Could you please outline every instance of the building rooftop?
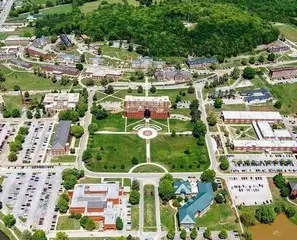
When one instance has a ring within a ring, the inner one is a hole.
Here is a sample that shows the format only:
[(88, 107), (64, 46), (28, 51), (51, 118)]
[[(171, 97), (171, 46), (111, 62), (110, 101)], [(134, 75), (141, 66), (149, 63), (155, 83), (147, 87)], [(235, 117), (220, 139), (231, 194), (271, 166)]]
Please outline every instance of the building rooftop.
[(261, 132), (262, 136), (265, 138), (271, 138), (275, 137), (275, 135), (269, 123), (267, 122), (259, 121), (261, 122), (257, 122), (258, 127)]
[(32, 45), (28, 47), (28, 49), (38, 52), (45, 55), (48, 54), (45, 50), (44, 50), (36, 47)]
[(50, 102), (59, 101), (77, 102), (79, 101), (79, 93), (47, 93), (45, 96), (43, 101), (46, 103)]
[(271, 112), (253, 111), (222, 111), (222, 113), (225, 119), (248, 119), (255, 120), (253, 119), (262, 120), (282, 120), (282, 118), (279, 112)]
[(53, 141), (52, 144), (51, 149), (60, 149), (65, 147), (68, 142), (68, 139), (71, 126), (71, 121), (59, 121), (59, 123), (57, 129), (56, 129), (53, 137)]
[(239, 147), (253, 147), (251, 146), (262, 148), (268, 147), (267, 148), (277, 147), (281, 148), (292, 147), (297, 147), (297, 142), (292, 140), (233, 140), (233, 142), (234, 146)]
[(267, 89), (263, 88), (259, 88), (261, 89), (249, 90), (248, 90), (240, 92), (240, 94), (245, 96), (245, 101), (250, 102), (257, 100), (267, 100), (273, 97), (272, 96), (272, 95)]
[(274, 133), (277, 138), (292, 138), (292, 137), (290, 133), (287, 129), (276, 129), (275, 128)]
[(151, 97), (142, 96), (138, 96), (126, 95), (125, 97), (125, 101), (140, 101), (147, 102), (145, 101), (156, 102), (170, 102), (169, 97), (167, 96)]
[(192, 192), (191, 188), (193, 187), (191, 186), (190, 182), (181, 180), (182, 181), (178, 181), (174, 182), (175, 195), (176, 194), (191, 194)]
[(189, 58), (185, 60), (186, 64), (189, 65), (194, 65), (203, 64), (208, 63), (206, 64), (212, 63), (216, 63), (218, 61), (217, 58), (213, 57), (208, 58), (206, 57), (203, 57), (199, 58)]

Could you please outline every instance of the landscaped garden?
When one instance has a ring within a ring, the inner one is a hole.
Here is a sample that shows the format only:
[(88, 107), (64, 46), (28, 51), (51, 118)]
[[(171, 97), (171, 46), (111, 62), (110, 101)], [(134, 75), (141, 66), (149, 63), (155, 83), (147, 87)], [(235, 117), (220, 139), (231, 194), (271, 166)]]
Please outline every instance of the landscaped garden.
[(155, 199), (154, 186), (152, 185), (145, 185), (144, 188), (144, 225), (143, 227), (144, 231), (148, 231), (148, 232), (152, 231), (156, 231), (156, 221), (155, 210), (156, 212), (155, 205)]

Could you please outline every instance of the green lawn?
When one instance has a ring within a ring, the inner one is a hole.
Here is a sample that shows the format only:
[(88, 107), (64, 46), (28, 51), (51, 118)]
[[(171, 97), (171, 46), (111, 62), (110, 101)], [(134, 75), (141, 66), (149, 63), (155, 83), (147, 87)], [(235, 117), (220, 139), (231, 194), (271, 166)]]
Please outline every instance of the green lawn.
[[(140, 163), (145, 161), (145, 142), (136, 135), (96, 135), (90, 136), (89, 143), (89, 147), (92, 151), (93, 155), (92, 160), (86, 164), (88, 169), (95, 171), (112, 172), (124, 172), (129, 170), (132, 166), (131, 160), (133, 156), (137, 157)], [(102, 159), (100, 160), (96, 160), (97, 155), (100, 155)]]
[[(5, 101), (5, 106), (6, 106), (8, 110), (14, 109), (15, 108), (20, 110), (24, 107), (28, 107), (27, 108), (31, 106), (30, 101), (28, 104), (24, 104), (22, 103), (22, 99), (20, 95), (20, 94), (16, 95), (3, 95), (4, 103)], [(44, 94), (33, 94), (35, 95), (30, 95), (31, 102), (35, 104), (38, 100), (39, 102), (41, 98)]]
[(131, 208), (131, 229), (134, 230), (138, 230), (139, 228), (139, 205), (132, 205)]
[(106, 42), (105, 45), (100, 46), (103, 55), (109, 55), (107, 56), (118, 58), (122, 60), (127, 61), (133, 59), (139, 58), (140, 55), (134, 51), (130, 52), (125, 49), (120, 49), (116, 47), (110, 47)]
[(13, 71), (3, 65), (0, 64), (0, 72), (4, 74), (5, 75), (6, 75), (12, 72)]
[(80, 220), (73, 218), (69, 218), (69, 216), (60, 216), (58, 219), (57, 225), (56, 229), (59, 230), (79, 230), (80, 228)]
[(123, 185), (126, 186), (131, 187), (131, 178), (124, 178), (123, 181)]
[(116, 114), (112, 114), (110, 112), (107, 118), (102, 120), (98, 120), (94, 117), (93, 116), (92, 122), (97, 124), (98, 128), (98, 131), (109, 131), (120, 132), (124, 132), (125, 124), (125, 119), (123, 118), (121, 113)]
[(104, 182), (119, 182), (120, 188), (122, 185), (122, 178), (104, 178)]
[(176, 119), (170, 119), (169, 122), (170, 127), (170, 131), (175, 130), (176, 132), (183, 131), (192, 131), (194, 126), (194, 123), (193, 123), (189, 121), (184, 121)]
[(8, 34), (6, 33), (2, 33), (1, 31), (0, 36), (0, 40), (5, 40), (7, 38)]
[(279, 29), (280, 33), (284, 35), (285, 37), (286, 38), (287, 38), (292, 41), (297, 42), (297, 28), (293, 26), (286, 24), (275, 24), (274, 26)]
[(50, 8), (40, 10), (40, 13), (44, 14), (42, 15), (58, 14), (64, 13), (68, 13), (72, 11), (72, 4), (66, 4), (62, 5), (58, 5)]
[(29, 33), (33, 36), (34, 36), (35, 30), (35, 28), (33, 27), (26, 27), (22, 28), (18, 28), (14, 31), (6, 33), (9, 35), (17, 35), (24, 36), (25, 33)]
[[(166, 90), (159, 89), (154, 93), (150, 93), (149, 91), (149, 96), (168, 96), (171, 102), (174, 102), (177, 96), (179, 95), (183, 101), (191, 101), (195, 99), (196, 99), (196, 97), (195, 93), (191, 94), (189, 94), (187, 93), (187, 89), (181, 89), (183, 90), (178, 89), (174, 89)], [(179, 93), (181, 92), (185, 94), (185, 96), (183, 96)]]
[(63, 155), (61, 156), (55, 157), (50, 161), (53, 163), (64, 163), (75, 162), (76, 158), (76, 156), (74, 155)]
[(180, 114), (185, 116), (190, 117), (190, 111), (192, 111), (188, 108), (176, 108), (178, 109), (173, 109), (169, 112), (172, 114)]
[(210, 208), (203, 216), (199, 217), (196, 218), (196, 223), (197, 227), (206, 227), (210, 229), (210, 230), (214, 230), (218, 231), (223, 229), (228, 230), (237, 230), (239, 229), (239, 225), (235, 222), (236, 218), (236, 217), (232, 210), (230, 205), (228, 203), (224, 204), (221, 204), (213, 203)]
[(5, 80), (4, 84), (8, 90), (12, 90), (13, 89), (15, 85), (19, 85), (22, 90), (49, 90), (62, 89), (67, 89), (71, 85), (63, 86), (58, 83), (54, 83), (49, 79), (45, 79), (37, 76), (32, 73), (22, 72), (15, 72), (5, 77), (6, 78), (6, 82)]
[(79, 147), (80, 139), (81, 138), (75, 138), (74, 148), (75, 147)]
[(117, 91), (113, 94), (111, 95), (114, 96), (124, 99), (126, 95), (141, 96), (145, 96), (145, 92), (144, 91), (141, 93), (137, 93), (136, 89), (133, 89), (131, 93), (128, 93), (128, 90), (121, 90)]
[(175, 215), (176, 211), (168, 205), (161, 205), (160, 208), (160, 210), (161, 224), (164, 231), (168, 231), (172, 229), (173, 231), (175, 228)]
[(163, 173), (164, 171), (163, 169), (159, 167), (154, 165), (148, 165), (150, 164), (146, 165), (140, 166), (133, 170), (135, 171), (132, 172), (137, 173), (152, 173), (150, 172), (159, 173)]
[(156, 231), (156, 228), (155, 205), (154, 186), (152, 185), (145, 185), (144, 188), (144, 227), (143, 225), (144, 231)]
[[(173, 137), (169, 136), (159, 136), (151, 141), (151, 158), (152, 162), (156, 162), (161, 164), (165, 166), (169, 171), (176, 172), (193, 172), (202, 171), (208, 168), (209, 162), (208, 154), (206, 146), (197, 146), (197, 141), (194, 137), (190, 136), (177, 136)], [(185, 151), (188, 150), (189, 152)]]
[(95, 178), (85, 177), (81, 179), (78, 181), (80, 184), (94, 184), (101, 183), (101, 178)]

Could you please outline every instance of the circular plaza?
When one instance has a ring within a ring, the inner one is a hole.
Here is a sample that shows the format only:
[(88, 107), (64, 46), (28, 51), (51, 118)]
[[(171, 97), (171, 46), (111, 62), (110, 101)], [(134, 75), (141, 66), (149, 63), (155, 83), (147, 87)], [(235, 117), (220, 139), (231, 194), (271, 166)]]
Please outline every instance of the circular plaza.
[(158, 134), (157, 130), (153, 128), (148, 127), (144, 127), (144, 128), (139, 129), (137, 133), (139, 137), (143, 139), (148, 140), (155, 138)]

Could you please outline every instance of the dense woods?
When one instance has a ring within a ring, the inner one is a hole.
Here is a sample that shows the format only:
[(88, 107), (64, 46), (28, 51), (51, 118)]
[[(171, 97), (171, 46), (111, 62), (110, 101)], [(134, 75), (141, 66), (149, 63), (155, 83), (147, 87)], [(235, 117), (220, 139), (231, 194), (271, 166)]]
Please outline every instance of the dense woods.
[(256, 16), (252, 16), (248, 13), (238, 8), (224, 4), (194, 3), (164, 4), (163, 2), (162, 6), (140, 7), (137, 8), (129, 5), (104, 5), (98, 10), (88, 15), (84, 16), (77, 10), (71, 13), (58, 15), (46, 16), (42, 19), (37, 21), (36, 28), (37, 35), (48, 35), (64, 33), (69, 33), (74, 30), (77, 33), (83, 32), (90, 36), (93, 41), (104, 40), (126, 39), (141, 46), (136, 50), (142, 54), (160, 57), (196, 55), (201, 56), (205, 55), (230, 56), (251, 50), (261, 43), (268, 43), (275, 40), (278, 35), (278, 31), (270, 26), (267, 22)]

